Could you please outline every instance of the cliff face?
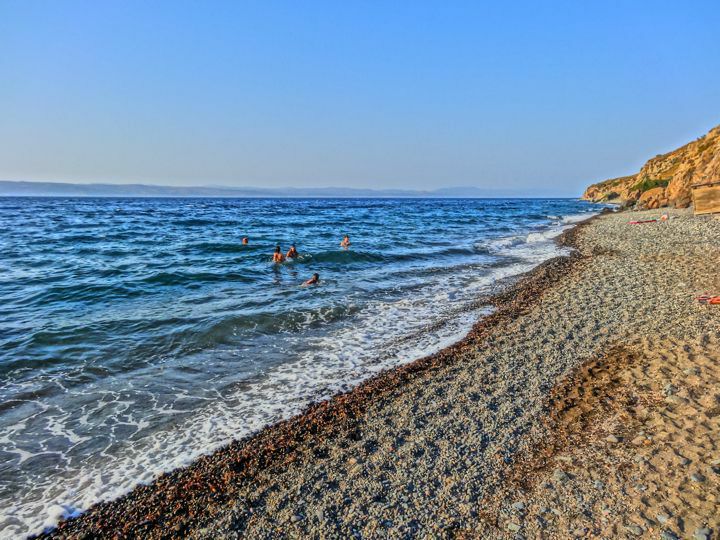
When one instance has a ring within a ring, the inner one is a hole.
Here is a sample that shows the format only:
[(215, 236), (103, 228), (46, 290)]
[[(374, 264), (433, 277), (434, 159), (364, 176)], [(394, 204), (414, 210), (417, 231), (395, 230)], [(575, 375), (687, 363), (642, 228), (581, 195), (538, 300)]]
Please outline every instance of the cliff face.
[(629, 205), (635, 205), (641, 208), (656, 208), (664, 206), (683, 208), (692, 204), (690, 185), (720, 180), (720, 126), (716, 126), (706, 135), (676, 150), (650, 159), (637, 174), (608, 180), (589, 186), (583, 195), (583, 199), (598, 202), (613, 202)]

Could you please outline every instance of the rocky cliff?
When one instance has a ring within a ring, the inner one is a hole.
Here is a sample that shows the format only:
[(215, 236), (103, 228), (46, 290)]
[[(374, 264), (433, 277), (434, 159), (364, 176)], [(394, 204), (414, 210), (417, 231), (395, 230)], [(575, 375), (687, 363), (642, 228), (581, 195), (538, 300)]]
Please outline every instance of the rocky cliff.
[(643, 208), (656, 208), (664, 206), (672, 206), (681, 208), (689, 206), (692, 202), (690, 185), (720, 180), (720, 126), (716, 126), (707, 134), (680, 148), (665, 154), (656, 156), (648, 161), (637, 174), (608, 180), (589, 186), (583, 195), (583, 199), (598, 202), (613, 202)]

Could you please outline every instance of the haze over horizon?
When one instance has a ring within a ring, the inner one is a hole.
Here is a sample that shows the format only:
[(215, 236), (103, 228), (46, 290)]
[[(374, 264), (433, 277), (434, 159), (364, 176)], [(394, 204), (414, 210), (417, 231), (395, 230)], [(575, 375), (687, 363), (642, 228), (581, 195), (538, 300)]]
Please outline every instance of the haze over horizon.
[(505, 6), (470, 3), (342, 4), (327, 2), (257, 4), (169, 2), (53, 3), (6, 1), (0, 4), (0, 180), (281, 188), (333, 187), (426, 190), (455, 186), (506, 189), (546, 196), (577, 196), (589, 182), (636, 172), (649, 157), (674, 149), (720, 123), (717, 108), (720, 97), (719, 40), (720, 4), (706, 1), (619, 4), (521, 1)]

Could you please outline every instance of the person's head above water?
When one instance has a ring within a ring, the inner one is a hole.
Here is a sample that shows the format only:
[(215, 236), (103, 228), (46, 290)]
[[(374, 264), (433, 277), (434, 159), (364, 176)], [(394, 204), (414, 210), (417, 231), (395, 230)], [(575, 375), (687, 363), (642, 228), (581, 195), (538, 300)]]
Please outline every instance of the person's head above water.
[(281, 249), (280, 245), (276, 245), (275, 251), (276, 253), (280, 253)]
[(320, 278), (318, 273), (314, 273), (312, 277), (303, 283), (302, 285), (305, 286), (313, 285), (319, 283), (320, 279)]
[(248, 244), (249, 241), (248, 237), (243, 237), (242, 239), (242, 243), (244, 244)]

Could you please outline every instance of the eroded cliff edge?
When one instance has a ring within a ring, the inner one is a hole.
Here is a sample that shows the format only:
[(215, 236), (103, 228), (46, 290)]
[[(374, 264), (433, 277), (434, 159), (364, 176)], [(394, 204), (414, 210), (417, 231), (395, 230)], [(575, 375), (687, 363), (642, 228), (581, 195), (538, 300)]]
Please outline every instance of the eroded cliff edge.
[(598, 202), (610, 202), (650, 209), (667, 206), (681, 208), (688, 207), (692, 202), (691, 185), (720, 181), (720, 125), (701, 137), (677, 149), (662, 155), (658, 155), (646, 162), (637, 174), (606, 180), (589, 186), (583, 195), (583, 199)]

